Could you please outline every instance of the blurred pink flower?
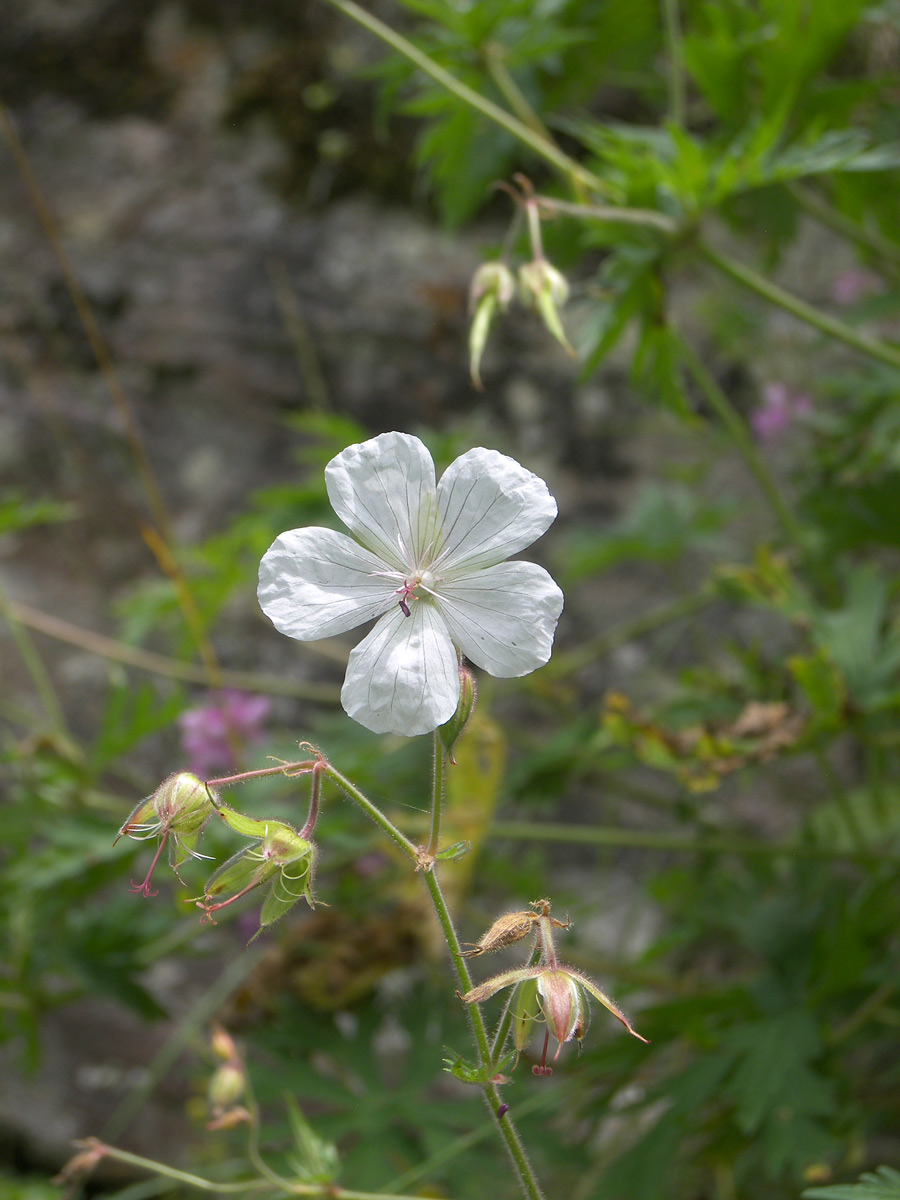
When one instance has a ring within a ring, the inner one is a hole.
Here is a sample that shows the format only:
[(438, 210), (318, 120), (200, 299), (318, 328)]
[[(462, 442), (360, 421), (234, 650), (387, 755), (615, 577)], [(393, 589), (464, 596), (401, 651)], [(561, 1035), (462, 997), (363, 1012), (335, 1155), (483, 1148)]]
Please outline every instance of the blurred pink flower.
[(864, 297), (882, 292), (884, 288), (882, 281), (875, 274), (862, 268), (856, 267), (843, 272), (835, 277), (831, 286), (831, 297), (834, 302), (843, 305), (852, 305)]
[(773, 382), (766, 385), (763, 390), (763, 403), (751, 413), (750, 424), (757, 438), (762, 441), (774, 441), (780, 439), (796, 419), (811, 413), (812, 405), (810, 398), (804, 393), (792, 392), (785, 383)]
[(271, 707), (270, 699), (266, 696), (249, 694), (234, 690), (227, 690), (220, 693), (214, 693), (209, 703), (188, 709), (180, 715), (181, 745), (189, 760), (190, 769), (201, 778), (208, 778), (214, 771), (222, 769), (231, 770), (237, 768), (236, 752), (243, 744), (259, 742), (264, 736), (264, 725)]

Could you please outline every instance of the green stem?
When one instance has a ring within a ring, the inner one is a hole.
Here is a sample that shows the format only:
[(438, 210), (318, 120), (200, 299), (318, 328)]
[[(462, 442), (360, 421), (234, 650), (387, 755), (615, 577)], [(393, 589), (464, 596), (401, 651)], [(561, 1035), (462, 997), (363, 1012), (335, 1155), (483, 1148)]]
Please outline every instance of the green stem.
[(655, 210), (613, 205), (594, 205), (586, 203), (576, 203), (537, 193), (534, 198), (542, 210), (551, 214), (559, 213), (583, 219), (592, 219), (609, 222), (622, 223), (655, 228), (672, 235), (676, 234), (680, 228), (679, 221)]
[(715, 586), (706, 583), (701, 589), (692, 595), (686, 596), (637, 617), (608, 632), (588, 640), (576, 649), (556, 653), (542, 671), (542, 678), (555, 678), (573, 673), (605, 656), (620, 647), (659, 628), (692, 615), (713, 603), (717, 596)]
[(479, 94), (459, 80), (403, 36), (362, 8), (352, 0), (325, 0), (330, 4), (386, 43), (464, 103), (510, 133), (567, 177), (579, 181), (592, 191), (608, 194), (610, 189), (608, 184), (562, 151), (550, 140), (539, 134), (518, 118)]
[(886, 981), (878, 986), (860, 1006), (826, 1036), (827, 1046), (832, 1047), (846, 1040), (873, 1016), (877, 1013), (897, 990), (897, 984), (891, 981)]
[(56, 735), (63, 738), (68, 738), (68, 731), (64, 714), (50, 677), (24, 624), (19, 618), (14, 605), (0, 589), (0, 614), (5, 620), (43, 706), (46, 714)]
[(433, 857), (437, 854), (439, 847), (443, 803), (445, 795), (446, 777), (446, 753), (439, 730), (435, 730), (433, 736), (433, 788), (432, 799), (431, 832), (427, 850), (428, 854)]
[[(515, 996), (515, 988), (510, 993), (499, 1024), (494, 1036), (492, 1046), (492, 1055), (495, 1062), (499, 1060), (506, 1043), (512, 1023), (512, 1003)], [(530, 967), (535, 966), (540, 961), (541, 949), (536, 944), (525, 966)]]
[(872, 266), (875, 270), (882, 270), (887, 262), (894, 270), (889, 272), (893, 277), (900, 266), (900, 246), (881, 235), (876, 231), (864, 228), (832, 206), (810, 189), (797, 182), (789, 182), (786, 186), (790, 195), (806, 212), (822, 225), (831, 229), (863, 249), (871, 253), (873, 257)]
[[(542, 1200), (542, 1192), (527, 1157), (516, 1127), (508, 1115), (500, 1116), (501, 1096), (495, 1083), (487, 1082), (482, 1086), (496, 1126), (515, 1165), (524, 1194), (530, 1200)], [(453, 923), (434, 870), (422, 872), (448, 947), (460, 987), (460, 991), (464, 993), (472, 989), (472, 983)], [(489, 1070), (492, 1065), (491, 1051), (482, 1013), (478, 1004), (467, 1005), (482, 1067)]]
[(756, 446), (751, 433), (726, 394), (690, 346), (682, 339), (681, 344), (682, 354), (691, 373), (711, 406), (731, 436), (779, 522), (786, 537), (796, 548), (802, 557), (807, 558), (802, 528), (782, 498)]
[(556, 141), (527, 100), (506, 65), (504, 47), (495, 43), (487, 43), (482, 48), (482, 58), (489, 74), (503, 97), (518, 119), (539, 137), (556, 146)]
[(740, 284), (804, 322), (875, 360), (900, 370), (900, 348), (864, 335), (843, 322), (822, 312), (781, 288), (745, 265), (714, 249), (698, 238), (695, 245), (699, 253), (708, 263)]
[(668, 92), (669, 118), (672, 124), (680, 128), (684, 128), (686, 112), (686, 90), (682, 32), (677, 0), (662, 0), (662, 5), (668, 55)]
[[(394, 1189), (408, 1188), (433, 1173), (436, 1167), (450, 1162), (493, 1134), (493, 1130), (486, 1126), (481, 1126), (444, 1145), (427, 1159), (389, 1182), (384, 1189), (387, 1195), (393, 1197)], [(534, 1091), (528, 1099), (516, 1104), (516, 1112), (519, 1117), (544, 1108), (555, 1109), (559, 1102), (558, 1089), (552, 1089), (545, 1084), (540, 1090)]]
[(848, 860), (862, 862), (900, 862), (900, 855), (887, 850), (857, 847), (844, 849), (798, 842), (769, 843), (749, 838), (721, 836), (695, 837), (641, 830), (629, 830), (614, 826), (576, 826), (553, 823), (498, 821), (492, 824), (492, 836), (538, 842), (550, 842), (695, 853), (715, 853), (770, 857), (784, 857), (823, 860)]
[[(385, 1200), (384, 1194), (342, 1188), (330, 1183), (306, 1183), (284, 1180), (276, 1183), (267, 1179), (254, 1179), (230, 1183), (211, 1180), (111, 1146), (101, 1145), (102, 1157), (111, 1159), (146, 1170), (153, 1174), (174, 1180), (195, 1189), (211, 1192), (229, 1194), (256, 1191), (285, 1191), (292, 1195), (314, 1197), (322, 1197), (326, 1200)], [(395, 1194), (391, 1200), (417, 1200), (416, 1197)]]
[[(53, 616), (23, 603), (8, 601), (8, 609), (13, 618), (23, 625), (55, 639), (116, 662), (162, 676), (209, 686), (209, 675), (204, 667), (184, 662), (120, 642)], [(325, 703), (339, 703), (340, 689), (331, 685), (297, 683), (248, 671), (220, 670), (218, 683), (224, 687), (276, 695), (288, 695)], [(308, 648), (333, 660), (346, 664), (346, 651), (328, 649), (309, 642)]]
[(814, 749), (814, 756), (821, 772), (830, 790), (834, 804), (840, 815), (851, 843), (860, 851), (864, 849), (866, 840), (864, 831), (846, 790), (836, 775), (821, 747)]
[(416, 846), (405, 837), (393, 824), (361, 791), (334, 768), (331, 764), (326, 762), (324, 773), (335, 781), (342, 790), (388, 835), (413, 862), (419, 863), (420, 853)]
[[(421, 853), (364, 794), (326, 761), (323, 770), (404, 852), (409, 858), (419, 866), (450, 953), (461, 993), (469, 992), (473, 986), (454, 925), (432, 864), (423, 864)], [(482, 1087), (501, 1137), (505, 1143), (518, 1173), (526, 1200), (542, 1200), (541, 1189), (532, 1171), (517, 1131), (511, 1121), (498, 1115), (502, 1100), (496, 1085), (487, 1081)], [(492, 1068), (491, 1052), (482, 1013), (477, 1005), (467, 1005), (481, 1065), (488, 1073)], [(432, 811), (440, 813), (443, 797), (443, 745), (436, 753)], [(351, 1193), (335, 1193), (339, 1200), (343, 1197), (352, 1200)], [(436, 744), (440, 736), (435, 732)], [(442, 765), (438, 771), (438, 758)]]

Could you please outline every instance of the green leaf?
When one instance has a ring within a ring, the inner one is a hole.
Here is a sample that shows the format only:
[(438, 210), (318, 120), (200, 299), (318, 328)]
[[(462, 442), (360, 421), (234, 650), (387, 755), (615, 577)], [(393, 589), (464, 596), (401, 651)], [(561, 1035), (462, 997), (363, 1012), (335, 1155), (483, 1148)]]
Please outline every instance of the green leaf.
[(809, 1188), (802, 1193), (804, 1200), (900, 1200), (900, 1172), (890, 1167), (882, 1166), (873, 1171), (863, 1174), (856, 1183)]
[(858, 704), (874, 706), (887, 695), (900, 663), (900, 635), (886, 633), (884, 628), (887, 612), (888, 584), (883, 575), (868, 565), (854, 568), (848, 578), (845, 607), (837, 611), (820, 612), (815, 615), (813, 628), (816, 641), (826, 649), (846, 679), (849, 690)]
[(471, 841), (463, 840), (465, 841), (459, 841), (439, 851), (435, 856), (436, 860), (454, 860), (462, 857), (469, 853), (471, 849)]
[(216, 811), (223, 821), (234, 831), (248, 838), (259, 839), (280, 831), (291, 834), (295, 834), (297, 830), (285, 822), (269, 818), (252, 818), (225, 805), (218, 805)]
[(833, 1085), (810, 1065), (821, 1049), (818, 1033), (811, 1017), (803, 1010), (792, 1010), (775, 1016), (744, 1024), (727, 1031), (722, 1039), (723, 1049), (736, 1052), (739, 1061), (732, 1075), (723, 1085), (723, 1093), (734, 1101), (736, 1123), (745, 1136), (756, 1134), (766, 1125), (785, 1121), (795, 1114), (805, 1117), (827, 1115), (834, 1109)]
[(17, 489), (5, 489), (0, 495), (0, 535), (19, 531), (39, 525), (59, 523), (76, 519), (80, 514), (75, 504), (63, 503), (47, 499), (31, 501), (25, 499)]
[(290, 1160), (297, 1179), (301, 1181), (329, 1184), (336, 1180), (340, 1167), (340, 1156), (334, 1144), (319, 1137), (307, 1121), (291, 1094), (285, 1094), (284, 1099), (288, 1112), (289, 1124), (293, 1145), (293, 1152)]

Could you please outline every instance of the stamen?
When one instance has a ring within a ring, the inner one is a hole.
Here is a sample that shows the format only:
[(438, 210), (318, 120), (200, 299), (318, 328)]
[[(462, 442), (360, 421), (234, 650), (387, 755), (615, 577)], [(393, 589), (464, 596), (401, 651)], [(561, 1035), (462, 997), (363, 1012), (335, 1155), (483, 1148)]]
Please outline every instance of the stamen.
[(417, 598), (415, 589), (422, 583), (417, 577), (411, 585), (407, 579), (401, 588), (396, 589), (394, 594), (401, 595), (399, 606), (405, 617), (409, 617), (411, 614), (409, 606), (407, 602), (408, 600)]
[(546, 1029), (543, 1050), (540, 1064), (535, 1064), (532, 1068), (532, 1073), (537, 1076), (545, 1077), (553, 1074), (553, 1068), (546, 1064), (546, 1058), (549, 1042), (549, 1029)]

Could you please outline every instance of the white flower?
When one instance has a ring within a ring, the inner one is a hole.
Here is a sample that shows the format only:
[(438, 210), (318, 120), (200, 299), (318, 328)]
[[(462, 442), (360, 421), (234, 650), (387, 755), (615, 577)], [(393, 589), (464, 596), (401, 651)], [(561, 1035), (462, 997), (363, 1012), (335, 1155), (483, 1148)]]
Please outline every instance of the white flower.
[(376, 625), (350, 655), (341, 701), (347, 714), (372, 731), (410, 736), (434, 730), (454, 715), (459, 695), (458, 651), (498, 678), (523, 676), (547, 662), (564, 596), (547, 572), (535, 563), (503, 561), (541, 536), (554, 520), (558, 509), (544, 482), (506, 455), (479, 447), (457, 458), (436, 486), (433, 460), (420, 439), (393, 431), (345, 449), (328, 464), (324, 475), (331, 504), (354, 538), (320, 526), (293, 530), (279, 536), (262, 559), (258, 594), (262, 609), (283, 634), (305, 642), (340, 634), (377, 617)]

